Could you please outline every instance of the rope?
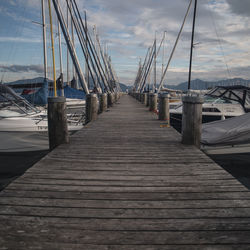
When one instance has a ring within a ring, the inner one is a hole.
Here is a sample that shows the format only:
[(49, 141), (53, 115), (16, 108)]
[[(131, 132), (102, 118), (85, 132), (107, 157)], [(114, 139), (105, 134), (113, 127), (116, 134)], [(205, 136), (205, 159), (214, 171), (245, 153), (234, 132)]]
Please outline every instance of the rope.
[(174, 53), (178, 43), (180, 37), (185, 23), (187, 17), (192, 3), (192, 0), (190, 0), (190, 2), (188, 6), (188, 8), (184, 17), (183, 24), (182, 22), (181, 28), (179, 32), (175, 43), (172, 51), (168, 62), (161, 79), (157, 93), (159, 93), (162, 87), (163, 81), (164, 79), (169, 66)]
[(215, 20), (213, 14), (211, 10), (209, 10), (210, 18), (212, 19), (212, 23), (214, 27), (215, 31), (218, 41), (221, 52), (223, 57), (227, 72), (229, 78), (231, 78), (231, 74), (227, 63), (226, 60), (224, 51), (222, 45), (221, 40), (218, 33), (215, 23)]

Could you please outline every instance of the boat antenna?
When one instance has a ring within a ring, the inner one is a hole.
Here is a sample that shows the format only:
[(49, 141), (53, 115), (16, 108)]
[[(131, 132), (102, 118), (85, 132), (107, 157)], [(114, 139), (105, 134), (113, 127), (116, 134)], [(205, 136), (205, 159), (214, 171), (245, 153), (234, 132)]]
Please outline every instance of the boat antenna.
[(59, 51), (60, 67), (60, 80), (61, 96), (64, 96), (64, 88), (63, 84), (64, 86), (63, 77), (63, 66), (62, 51), (61, 35), (61, 33), (60, 24), (58, 19), (57, 18), (58, 30), (58, 35)]
[(46, 40), (46, 28), (45, 19), (45, 15), (44, 0), (41, 0), (42, 10), (42, 19), (43, 35), (43, 44), (44, 60), (44, 78), (47, 79), (47, 55)]
[(156, 73), (157, 75), (157, 52), (156, 37), (156, 30), (155, 32), (155, 36), (154, 51), (154, 84), (153, 91), (156, 92), (157, 78)]
[(187, 11), (186, 12), (185, 16), (178, 34), (173, 48), (171, 53), (169, 59), (162, 76), (159, 86), (157, 93), (159, 93), (162, 87), (164, 79), (166, 74), (171, 61), (175, 51), (177, 45), (183, 29), (184, 25), (190, 9), (192, 2), (192, 0), (190, 0)]
[(193, 51), (194, 43), (193, 45), (194, 37), (194, 32), (195, 26), (196, 14), (197, 4), (197, 0), (195, 0), (194, 7), (193, 20), (192, 31), (191, 42), (190, 57), (189, 71), (188, 84), (188, 90), (190, 89), (191, 85), (191, 79), (192, 63)]
[[(86, 50), (86, 64), (84, 65), (88, 65), (89, 61), (88, 45), (89, 44), (88, 39), (88, 35), (86, 35), (85, 44), (87, 45), (85, 45), (87, 49)], [(87, 17), (87, 13), (88, 12), (84, 11), (84, 16), (85, 26), (86, 34), (88, 34), (88, 30)], [(89, 72), (88, 67), (86, 67), (86, 73), (85, 71), (87, 82), (90, 89), (90, 85)]]
[(54, 91), (54, 97), (57, 97), (56, 80), (56, 73), (55, 60), (54, 43), (53, 34), (53, 30), (52, 17), (51, 4), (50, 0), (48, 0), (49, 11), (50, 25), (51, 41), (52, 50), (53, 66), (53, 81), (54, 85), (53, 83)]

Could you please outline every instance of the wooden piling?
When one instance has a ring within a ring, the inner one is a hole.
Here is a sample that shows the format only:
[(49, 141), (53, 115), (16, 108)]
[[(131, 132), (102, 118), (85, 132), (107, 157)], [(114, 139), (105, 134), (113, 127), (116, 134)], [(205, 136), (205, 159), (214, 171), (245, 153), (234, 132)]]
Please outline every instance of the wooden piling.
[(86, 95), (86, 119), (85, 123), (89, 123), (90, 121), (95, 120), (97, 119), (98, 111), (98, 98), (96, 94), (91, 93), (91, 94)]
[(136, 98), (139, 102), (140, 100), (140, 93), (137, 92), (136, 94)]
[(141, 93), (141, 103), (144, 104), (144, 93)]
[(169, 113), (169, 95), (165, 93), (159, 96), (159, 112), (158, 119), (161, 120), (166, 121), (168, 125), (170, 124)]
[(148, 94), (147, 93), (143, 93), (143, 99), (142, 103), (145, 105), (147, 105), (148, 98)]
[(183, 103), (182, 122), (182, 143), (185, 144), (190, 145), (194, 145), (200, 148), (201, 131), (202, 121), (202, 108), (203, 100), (204, 99), (199, 96), (184, 96), (182, 99)]
[(107, 109), (107, 95), (108, 94), (104, 93), (100, 95), (100, 103), (99, 112), (101, 113), (106, 111)]
[(148, 91), (147, 95), (147, 99), (146, 106), (149, 107), (150, 105), (150, 93)]
[(116, 104), (119, 99), (119, 95), (118, 92), (116, 92), (114, 93), (115, 97), (115, 102)]
[(108, 93), (107, 99), (108, 103), (108, 108), (113, 106), (114, 101), (113, 98), (113, 93), (109, 92), (111, 93)]
[(150, 96), (150, 103), (149, 110), (154, 112), (157, 111), (157, 104), (158, 94), (154, 93), (151, 93)]
[(67, 98), (59, 96), (61, 97), (49, 97), (48, 100), (48, 126), (49, 142), (49, 146), (50, 150), (52, 150), (61, 144), (67, 143), (69, 142), (69, 138), (67, 122), (66, 105), (66, 99)]

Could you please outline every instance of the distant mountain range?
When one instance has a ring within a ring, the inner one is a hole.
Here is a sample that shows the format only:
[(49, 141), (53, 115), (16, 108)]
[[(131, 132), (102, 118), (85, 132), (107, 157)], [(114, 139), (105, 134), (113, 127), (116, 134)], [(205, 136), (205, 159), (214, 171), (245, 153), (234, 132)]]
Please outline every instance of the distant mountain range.
[(12, 82), (5, 83), (5, 84), (12, 85), (31, 84), (41, 83), (45, 80), (44, 79), (43, 77), (36, 77), (38, 78), (28, 79), (23, 79)]
[[(241, 78), (232, 78), (234, 79), (229, 79), (217, 81), (205, 81), (198, 79), (192, 80), (191, 83), (191, 89), (198, 90), (203, 90), (212, 88), (216, 86), (228, 86), (237, 85), (250, 86), (250, 80), (246, 80)], [(186, 91), (188, 87), (188, 82), (184, 82), (177, 85), (168, 85), (166, 86), (167, 88), (179, 90)]]
[[(42, 83), (43, 83), (44, 79), (43, 77), (36, 77), (38, 78), (28, 79), (23, 79), (12, 82), (9, 82), (5, 84), (12, 85), (22, 85), (31, 84), (35, 86), (36, 84), (39, 85)], [(120, 83), (120, 86), (123, 92), (124, 92), (131, 86), (128, 86), (122, 83)]]
[[(198, 79), (192, 80), (191, 83), (191, 89), (198, 90), (203, 90), (215, 87), (216, 86), (222, 86), (239, 85), (250, 86), (250, 80), (246, 80), (241, 78), (232, 78), (234, 79), (229, 79), (217, 81), (205, 81)], [(7, 83), (8, 85), (31, 84), (42, 83), (44, 78), (42, 77), (37, 77), (39, 78), (18, 80), (13, 82)], [(167, 88), (179, 90), (186, 91), (188, 87), (188, 82), (184, 82), (177, 85), (170, 85), (164, 86)], [(128, 86), (122, 83), (120, 83), (121, 90), (125, 92), (127, 88), (128, 89), (132, 88), (132, 86)]]

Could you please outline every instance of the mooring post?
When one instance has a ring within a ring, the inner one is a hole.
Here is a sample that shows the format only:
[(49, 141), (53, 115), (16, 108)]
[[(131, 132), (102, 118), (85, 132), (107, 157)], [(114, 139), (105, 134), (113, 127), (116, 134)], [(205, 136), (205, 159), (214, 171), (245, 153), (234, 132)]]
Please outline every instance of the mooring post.
[(104, 93), (100, 95), (100, 103), (99, 112), (101, 113), (106, 111), (107, 109), (107, 95), (108, 94)]
[(159, 112), (158, 119), (161, 120), (166, 121), (168, 125), (170, 124), (169, 113), (169, 94), (164, 93), (159, 96)]
[(59, 96), (61, 97), (49, 97), (48, 100), (48, 126), (49, 142), (49, 146), (50, 150), (52, 150), (60, 144), (69, 143), (69, 137), (67, 121), (66, 106), (66, 99), (67, 98)]
[(148, 98), (148, 94), (147, 93), (143, 93), (143, 99), (142, 103), (145, 105), (147, 105)]
[(148, 98), (148, 104), (150, 110), (152, 100), (152, 96), (150, 95), (153, 93), (149, 93)]
[(157, 111), (157, 104), (158, 94), (154, 93), (151, 93), (150, 96), (150, 103), (149, 110), (154, 112)]
[(98, 115), (98, 98), (96, 94), (92, 93), (87, 95), (86, 96), (86, 120), (85, 122), (86, 124), (90, 122), (91, 121), (96, 120)]
[(140, 96), (140, 102), (143, 103), (144, 103), (144, 93), (141, 93)]
[(144, 93), (141, 93), (140, 103), (141, 102), (143, 105), (144, 103)]
[(201, 131), (202, 123), (202, 105), (204, 101), (200, 96), (193, 96), (187, 95), (182, 98), (183, 105), (182, 120), (182, 143), (185, 144), (190, 145), (194, 145), (200, 148)]
[(139, 102), (140, 98), (140, 93), (136, 92), (136, 98)]
[(149, 107), (150, 105), (150, 92), (148, 92), (147, 95), (147, 101), (146, 106)]
[(111, 92), (109, 92), (107, 97), (108, 103), (108, 108), (113, 106), (113, 93)]
[(118, 92), (115, 92), (115, 102), (116, 104), (119, 98), (118, 97)]

